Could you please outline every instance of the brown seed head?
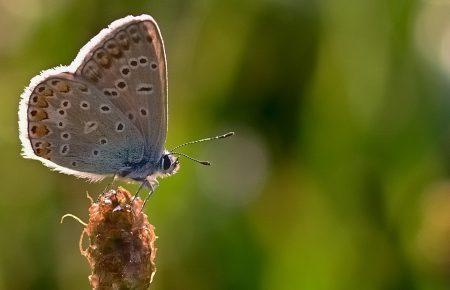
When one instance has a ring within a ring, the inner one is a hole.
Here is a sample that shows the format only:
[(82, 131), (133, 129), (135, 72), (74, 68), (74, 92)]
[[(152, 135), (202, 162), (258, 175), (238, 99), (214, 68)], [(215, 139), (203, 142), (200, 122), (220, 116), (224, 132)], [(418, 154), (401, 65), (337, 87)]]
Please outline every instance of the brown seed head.
[(147, 215), (141, 211), (142, 200), (138, 199), (134, 200), (129, 192), (120, 187), (116, 190), (111, 190), (103, 194), (97, 202), (93, 202), (89, 208), (90, 218), (82, 236), (88, 235), (89, 241), (88, 249), (81, 249), (82, 253), (87, 259), (91, 268), (91, 274), (89, 278), (92, 289), (148, 289), (156, 270), (155, 265), (156, 248), (154, 244), (156, 237), (154, 233), (154, 228), (148, 221)]

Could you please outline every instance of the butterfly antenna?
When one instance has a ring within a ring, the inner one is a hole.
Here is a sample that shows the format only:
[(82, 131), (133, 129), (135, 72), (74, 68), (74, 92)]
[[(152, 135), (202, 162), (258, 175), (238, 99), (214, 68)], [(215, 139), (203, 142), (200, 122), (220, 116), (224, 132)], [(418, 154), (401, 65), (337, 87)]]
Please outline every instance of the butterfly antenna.
[[(206, 138), (188, 142), (185, 143), (177, 146), (170, 150), (171, 153), (172, 151), (185, 146), (197, 143), (199, 143), (207, 141), (212, 141), (214, 140), (226, 138), (234, 135), (234, 132), (229, 132), (227, 133), (222, 135)], [(184, 157), (191, 158), (187, 156), (186, 156)], [(183, 154), (177, 153), (181, 155)], [(193, 159), (192, 157), (191, 159)]]
[(191, 160), (203, 165), (209, 166), (212, 164), (208, 161), (205, 161), (196, 159), (185, 154), (180, 152), (172, 152), (169, 154), (173, 155), (177, 155), (185, 157)]

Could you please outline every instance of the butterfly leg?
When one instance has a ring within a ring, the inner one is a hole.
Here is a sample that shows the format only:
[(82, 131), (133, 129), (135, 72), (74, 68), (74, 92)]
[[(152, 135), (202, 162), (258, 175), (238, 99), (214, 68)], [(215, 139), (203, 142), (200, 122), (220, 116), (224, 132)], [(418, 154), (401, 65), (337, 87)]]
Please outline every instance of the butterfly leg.
[(150, 190), (145, 199), (142, 206), (141, 211), (142, 211), (146, 204), (149, 199), (155, 191), (158, 186), (159, 186), (159, 182), (155, 179), (151, 180), (149, 180), (149, 182)]
[(113, 176), (113, 177), (110, 183), (105, 187), (104, 192), (105, 192), (109, 191), (114, 184), (115, 181), (117, 177), (117, 173), (116, 172)]
[(147, 182), (146, 180), (142, 182), (139, 187), (132, 200), (133, 203), (137, 197), (138, 197), (139, 193), (143, 187)]
[(101, 194), (108, 192), (114, 184), (114, 183), (117, 178), (117, 174), (116, 172), (113, 176), (113, 177), (110, 183), (108, 183), (108, 184), (104, 189), (102, 193), (100, 193), (97, 199), (97, 201), (99, 201), (101, 196), (103, 195)]

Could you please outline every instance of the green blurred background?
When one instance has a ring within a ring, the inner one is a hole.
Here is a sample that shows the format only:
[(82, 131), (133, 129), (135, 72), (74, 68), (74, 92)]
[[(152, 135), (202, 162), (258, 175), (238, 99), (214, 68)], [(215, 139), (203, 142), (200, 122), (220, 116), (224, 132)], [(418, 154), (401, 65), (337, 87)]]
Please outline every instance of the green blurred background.
[[(69, 64), (86, 42), (115, 19), (131, 14), (151, 14), (158, 22), (164, 38), (168, 57), (170, 120), (167, 144), (171, 147), (185, 141), (234, 130), (238, 136), (222, 142), (192, 146), (184, 151), (197, 157), (212, 160), (214, 167), (205, 168), (184, 159), (179, 174), (164, 180), (146, 208), (158, 234), (158, 270), (151, 289), (187, 290), (242, 289), (280, 290), (417, 289), (431, 290), (450, 289), (450, 1), (440, 0), (319, 1), (271, 0), (126, 1), (110, 0), (0, 0), (0, 122), (5, 125), (0, 131), (0, 249), (0, 289), (88, 289), (89, 266), (78, 250), (78, 240), (82, 227), (70, 220), (61, 225), (58, 220), (64, 213), (72, 213), (86, 220), (88, 204), (85, 193), (98, 194), (107, 183), (91, 184), (49, 170), (38, 162), (21, 158), (17, 127), (17, 110), (20, 94), (31, 78), (41, 70), (61, 64)], [(130, 184), (125, 187), (134, 192), (138, 185)]]

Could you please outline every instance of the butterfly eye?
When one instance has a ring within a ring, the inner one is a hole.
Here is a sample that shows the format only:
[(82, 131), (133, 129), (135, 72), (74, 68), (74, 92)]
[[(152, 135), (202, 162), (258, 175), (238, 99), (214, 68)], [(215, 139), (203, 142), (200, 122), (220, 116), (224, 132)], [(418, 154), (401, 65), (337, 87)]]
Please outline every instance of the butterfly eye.
[(171, 161), (168, 155), (164, 155), (163, 158), (163, 163), (162, 161), (163, 165), (162, 163), (163, 167), (163, 170), (167, 170), (169, 169), (171, 165)]

